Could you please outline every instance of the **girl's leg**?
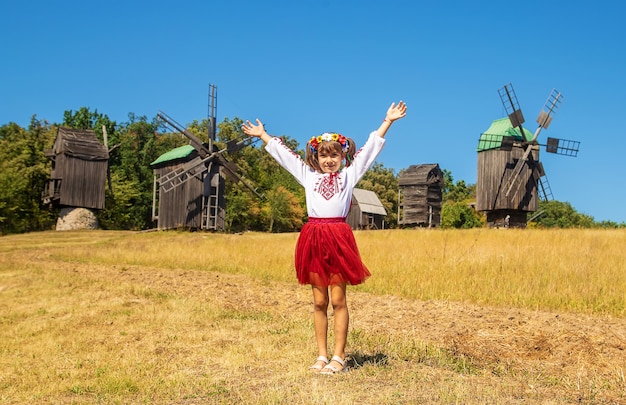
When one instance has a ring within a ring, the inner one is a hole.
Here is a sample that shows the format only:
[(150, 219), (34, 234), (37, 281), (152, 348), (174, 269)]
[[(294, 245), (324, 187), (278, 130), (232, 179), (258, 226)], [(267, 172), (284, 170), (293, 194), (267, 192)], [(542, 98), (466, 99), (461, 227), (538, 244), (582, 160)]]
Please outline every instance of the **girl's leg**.
[[(328, 321), (327, 314), (329, 301), (328, 288), (316, 286), (312, 286), (314, 306), (314, 328), (316, 340), (318, 348), (318, 355), (321, 356), (328, 357), (327, 340), (327, 335)], [(323, 367), (325, 364), (318, 363)]]
[[(334, 355), (338, 356), (342, 359), (345, 359), (345, 350), (347, 339), (349, 320), (349, 313), (347, 305), (346, 292), (346, 284), (331, 285), (331, 302), (334, 310), (335, 330), (335, 344)], [(339, 368), (343, 368), (338, 364), (333, 364)]]

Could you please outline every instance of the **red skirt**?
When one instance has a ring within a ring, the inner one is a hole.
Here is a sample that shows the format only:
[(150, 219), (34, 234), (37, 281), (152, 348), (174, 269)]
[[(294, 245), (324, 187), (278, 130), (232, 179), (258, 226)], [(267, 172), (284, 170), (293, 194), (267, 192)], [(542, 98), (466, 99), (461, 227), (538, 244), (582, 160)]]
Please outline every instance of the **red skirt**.
[(324, 287), (337, 284), (347, 284), (356, 285), (364, 282), (371, 274), (362, 262), (351, 227), (345, 222), (345, 218), (309, 218), (308, 222), (303, 226), (296, 245), (295, 262), (297, 277), (300, 284), (309, 284)]

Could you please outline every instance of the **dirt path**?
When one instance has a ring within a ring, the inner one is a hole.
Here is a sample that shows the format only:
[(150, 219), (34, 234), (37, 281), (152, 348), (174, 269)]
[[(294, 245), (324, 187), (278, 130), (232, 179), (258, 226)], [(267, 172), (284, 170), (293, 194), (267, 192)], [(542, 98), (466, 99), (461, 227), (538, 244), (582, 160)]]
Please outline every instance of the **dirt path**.
[[(626, 320), (613, 318), (510, 308), (498, 308), (453, 302), (408, 300), (390, 296), (380, 296), (350, 291), (348, 298), (351, 314), (351, 328), (395, 334), (409, 335), (471, 359), (474, 364), (487, 368), (504, 365), (514, 370), (531, 370), (557, 376), (566, 376), (574, 381), (581, 377), (589, 378), (595, 375), (625, 386), (624, 375), (626, 368)], [(153, 287), (179, 294), (197, 296), (215, 300), (226, 308), (252, 310), (263, 310), (281, 313), (300, 311), (311, 311), (311, 294), (307, 287), (292, 283), (265, 285), (254, 284), (249, 278), (243, 276), (195, 271), (173, 271), (163, 272), (140, 268), (122, 273), (121, 277)]]

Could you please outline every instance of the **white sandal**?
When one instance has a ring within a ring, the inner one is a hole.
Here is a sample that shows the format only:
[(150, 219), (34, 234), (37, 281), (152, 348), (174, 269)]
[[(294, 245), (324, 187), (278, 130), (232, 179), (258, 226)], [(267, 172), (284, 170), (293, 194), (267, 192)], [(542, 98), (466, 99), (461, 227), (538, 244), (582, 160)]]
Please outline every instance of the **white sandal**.
[[(325, 356), (319, 356), (315, 361), (315, 363), (311, 366), (308, 368), (311, 370), (318, 372), (320, 371), (329, 364), (329, 361), (327, 357)], [(319, 364), (314, 364), (319, 362), (323, 362), (324, 364), (324, 366), (323, 366)]]
[(328, 375), (332, 375), (338, 373), (346, 372), (347, 370), (347, 364), (346, 360), (342, 359), (338, 356), (336, 356), (336, 355), (332, 357), (331, 362), (334, 361), (340, 364), (342, 368), (340, 369), (333, 365), (329, 362), (320, 372), (320, 374)]

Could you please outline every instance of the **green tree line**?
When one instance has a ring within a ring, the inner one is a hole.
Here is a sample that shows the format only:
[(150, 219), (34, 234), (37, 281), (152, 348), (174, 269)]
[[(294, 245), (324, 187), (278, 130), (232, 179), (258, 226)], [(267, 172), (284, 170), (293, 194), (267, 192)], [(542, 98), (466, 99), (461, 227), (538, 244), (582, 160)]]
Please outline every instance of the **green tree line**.
[[(106, 189), (105, 209), (96, 212), (102, 229), (141, 230), (154, 228), (156, 224), (152, 221), (153, 172), (150, 164), (162, 154), (187, 143), (189, 139), (176, 132), (168, 131), (156, 117), (150, 119), (130, 113), (126, 122), (118, 123), (109, 119), (107, 115), (83, 107), (76, 111), (65, 111), (62, 124), (51, 124), (33, 116), (27, 129), (11, 122), (0, 127), (0, 235), (54, 229), (59, 212), (57, 208), (41, 204), (41, 194), (51, 169), (51, 162), (44, 152), (52, 148), (59, 126), (94, 130), (102, 143), (104, 126), (108, 137), (110, 182)], [(276, 232), (297, 231), (306, 220), (304, 189), (263, 150), (258, 142), (250, 142), (247, 146), (226, 157), (239, 166), (246, 182), (252, 185), (265, 198), (260, 199), (241, 183), (226, 181), (226, 227), (229, 232), (255, 231)], [(470, 203), (475, 200), (475, 186), (460, 180), (455, 182), (450, 172), (444, 169), (442, 228), (468, 228), (484, 226), (484, 216), (472, 209)], [(398, 175), (391, 169), (375, 162), (356, 187), (376, 192), (388, 214), (384, 222), (391, 228), (397, 227), (398, 195)], [(623, 227), (626, 225), (606, 221), (598, 223), (589, 216), (577, 213), (570, 204), (555, 201), (540, 204), (540, 214), (531, 226), (546, 227)], [(225, 118), (218, 126), (217, 139), (218, 147), (224, 147), (227, 141), (244, 139), (241, 129), (242, 120)], [(208, 123), (205, 119), (188, 124), (187, 129), (204, 141), (208, 141)], [(283, 142), (303, 156), (303, 151), (295, 139), (283, 135)]]

